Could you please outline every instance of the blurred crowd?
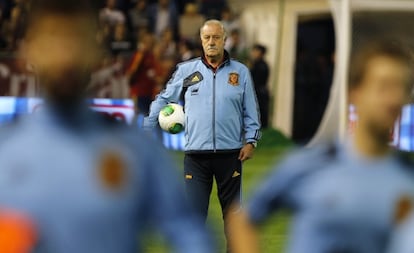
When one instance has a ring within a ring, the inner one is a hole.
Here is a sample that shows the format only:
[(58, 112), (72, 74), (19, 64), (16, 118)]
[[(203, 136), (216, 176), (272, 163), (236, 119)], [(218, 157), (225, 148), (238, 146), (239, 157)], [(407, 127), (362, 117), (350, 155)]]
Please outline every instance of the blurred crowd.
[[(202, 52), (199, 35), (199, 29), (206, 20), (214, 18), (222, 21), (226, 29), (228, 37), (225, 47), (232, 57), (248, 65), (252, 69), (253, 79), (258, 76), (260, 80), (255, 80), (259, 101), (263, 101), (266, 108), (268, 103), (268, 92), (266, 86), (268, 74), (267, 65), (263, 67), (263, 58), (267, 49), (259, 45), (248, 48), (243, 37), (244, 32), (239, 20), (239, 14), (233, 12), (225, 0), (92, 0), (96, 9), (96, 19), (100, 29), (96, 35), (96, 42), (104, 49), (101, 60), (93, 73), (88, 90), (90, 97), (101, 98), (131, 98), (135, 100), (139, 113), (147, 114), (150, 103), (156, 94), (163, 88), (174, 71), (177, 63), (200, 56)], [(7, 68), (8, 77), (0, 75), (0, 83), (7, 83), (0, 90), (0, 95), (19, 96), (33, 96), (35, 88), (23, 89), (25, 87), (35, 86), (33, 79), (28, 77), (33, 73), (29, 65), (22, 69), (21, 55), (17, 56), (20, 48), (24, 48), (24, 37), (27, 25), (27, 17), (31, 7), (31, 0), (0, 0), (0, 24), (1, 28), (0, 45), (0, 52), (2, 56), (0, 70)], [(262, 119), (267, 117), (267, 110), (265, 109)], [(13, 78), (13, 72), (18, 74), (19, 78)]]
[[(146, 82), (148, 87), (136, 88), (131, 89), (132, 96), (139, 92), (149, 92), (151, 86), (166, 82), (165, 78), (169, 75), (176, 62), (187, 60), (199, 55), (201, 51), (198, 38), (199, 28), (206, 18), (217, 18), (223, 20), (230, 31), (235, 34), (239, 33), (237, 19), (228, 7), (225, 0), (202, 0), (198, 1), (182, 0), (114, 0), (100, 1), (96, 0), (97, 18), (99, 22), (100, 30), (96, 36), (98, 43), (106, 50), (100, 67), (111, 69), (115, 72), (126, 73), (133, 83), (139, 81)], [(27, 16), (30, 9), (31, 0), (0, 0), (0, 22), (1, 28), (0, 47), (3, 52), (16, 52), (24, 43), (24, 36), (27, 23)], [(241, 55), (245, 53), (242, 48), (238, 46), (239, 40), (238, 35), (234, 35), (234, 39), (229, 42), (233, 52)], [(125, 96), (123, 88), (115, 94), (108, 94), (111, 90), (101, 91), (99, 95), (104, 97), (111, 96)], [(109, 74), (107, 70), (97, 74), (97, 77)]]
[[(101, 30), (96, 39), (101, 43), (106, 45), (112, 51), (123, 51), (132, 50), (143, 34), (149, 33), (156, 37), (157, 40), (161, 40), (167, 33), (172, 33), (174, 42), (185, 39), (196, 43), (198, 31), (197, 26), (201, 25), (205, 18), (209, 18), (224, 19), (229, 27), (234, 27), (232, 14), (225, 0), (106, 0), (91, 0), (95, 4)], [(0, 47), (2, 51), (13, 51), (17, 49), (22, 41), (27, 25), (27, 18), (31, 5), (32, 0), (0, 0), (0, 12), (1, 42)]]

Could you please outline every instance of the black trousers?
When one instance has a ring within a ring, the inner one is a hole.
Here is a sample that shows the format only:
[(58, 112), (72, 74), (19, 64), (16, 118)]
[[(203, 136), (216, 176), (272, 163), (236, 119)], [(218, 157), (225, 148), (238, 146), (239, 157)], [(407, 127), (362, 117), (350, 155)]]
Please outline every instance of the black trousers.
[(207, 217), (210, 197), (213, 183), (213, 178), (215, 178), (217, 184), (218, 196), (221, 206), (223, 217), (225, 219), (231, 205), (236, 202), (241, 200), (241, 191), (242, 165), (240, 159), (238, 161), (239, 151), (226, 153), (185, 154), (184, 161), (184, 172), (186, 193), (189, 201), (193, 208), (205, 221)]

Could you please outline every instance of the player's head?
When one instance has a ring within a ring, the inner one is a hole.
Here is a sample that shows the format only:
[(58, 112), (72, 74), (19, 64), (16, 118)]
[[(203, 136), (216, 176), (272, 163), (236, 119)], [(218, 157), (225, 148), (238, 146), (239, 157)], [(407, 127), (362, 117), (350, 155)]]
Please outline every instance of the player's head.
[(370, 43), (363, 47), (354, 54), (350, 63), (349, 84), (349, 88), (350, 102), (356, 105), (359, 123), (360, 127), (367, 127), (374, 133), (386, 135), (393, 126), (401, 111), (403, 105), (408, 102), (410, 92), (412, 83), (412, 59), (411, 52), (401, 44), (395, 42), (383, 41)]
[(256, 44), (252, 47), (251, 54), (251, 59), (254, 60), (258, 60), (262, 59), (265, 55), (267, 50), (266, 47), (260, 44)]
[(26, 42), (25, 52), (29, 62), (33, 65), (37, 74), (44, 93), (47, 98), (60, 102), (71, 101), (82, 98), (84, 90), (89, 80), (91, 68), (96, 64), (99, 50), (97, 46), (95, 37), (97, 24), (93, 9), (89, 4), (87, 0), (34, 0), (32, 6), (29, 25), (26, 36)]
[(202, 45), (204, 52), (205, 56), (209, 58), (216, 58), (218, 59), (222, 57), (224, 52), (224, 47), (226, 39), (226, 33), (225, 29), (223, 25), (220, 21), (216, 20), (207, 20), (203, 25), (200, 30), (200, 34)]

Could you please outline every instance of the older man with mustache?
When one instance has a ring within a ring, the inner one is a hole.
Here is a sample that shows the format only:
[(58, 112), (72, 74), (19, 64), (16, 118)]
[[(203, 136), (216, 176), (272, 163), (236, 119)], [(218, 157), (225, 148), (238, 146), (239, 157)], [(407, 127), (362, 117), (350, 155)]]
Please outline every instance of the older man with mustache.
[(144, 127), (150, 128), (156, 126), (159, 110), (168, 103), (177, 102), (184, 97), (186, 115), (184, 173), (187, 195), (190, 202), (196, 211), (206, 220), (210, 196), (214, 177), (216, 179), (218, 190), (218, 195), (222, 209), (223, 217), (225, 221), (228, 213), (230, 204), (240, 200), (241, 184), (242, 162), (252, 157), (254, 149), (260, 136), (260, 122), (256, 97), (250, 73), (247, 67), (241, 63), (231, 59), (224, 49), (226, 33), (222, 23), (216, 20), (207, 20), (199, 31), (204, 52), (202, 57), (178, 64), (176, 71), (167, 85), (166, 89), (158, 95), (151, 106), (149, 115), (144, 122)]

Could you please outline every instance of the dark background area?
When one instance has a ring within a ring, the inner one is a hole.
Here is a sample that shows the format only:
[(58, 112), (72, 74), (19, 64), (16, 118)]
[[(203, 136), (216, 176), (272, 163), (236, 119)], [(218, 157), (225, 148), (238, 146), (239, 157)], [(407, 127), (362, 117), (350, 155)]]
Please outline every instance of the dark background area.
[(335, 38), (334, 26), (332, 17), (323, 17), (316, 20), (308, 20), (300, 21), (298, 27), (297, 45), (294, 82), (294, 111), (293, 120), (292, 139), (299, 144), (306, 144), (313, 136), (316, 132), (323, 116), (329, 97), (330, 89), (332, 82), (334, 66)]

